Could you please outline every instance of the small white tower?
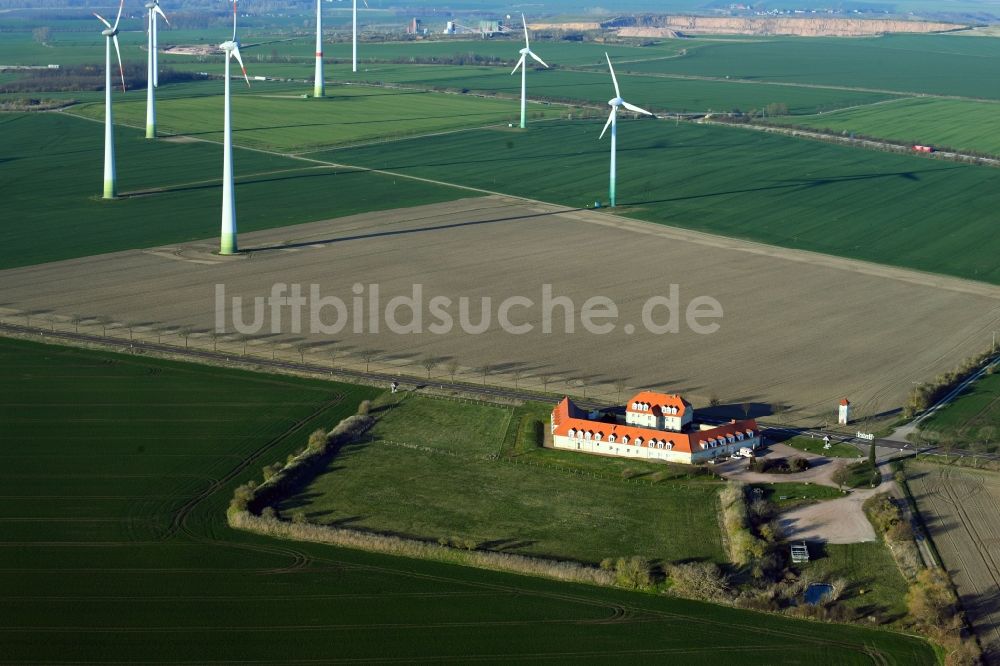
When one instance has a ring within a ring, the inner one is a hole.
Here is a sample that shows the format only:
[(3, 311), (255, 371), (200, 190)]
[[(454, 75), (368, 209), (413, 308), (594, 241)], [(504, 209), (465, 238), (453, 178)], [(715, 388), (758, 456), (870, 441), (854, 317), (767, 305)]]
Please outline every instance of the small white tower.
[(850, 402), (845, 398), (839, 402), (838, 419), (838, 424), (843, 425), (848, 425), (850, 418)]

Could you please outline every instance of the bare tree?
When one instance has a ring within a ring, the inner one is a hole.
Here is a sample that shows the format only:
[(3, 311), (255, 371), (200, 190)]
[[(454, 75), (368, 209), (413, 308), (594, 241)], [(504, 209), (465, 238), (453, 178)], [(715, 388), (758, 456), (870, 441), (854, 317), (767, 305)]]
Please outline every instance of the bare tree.
[(334, 369), (336, 365), (336, 360), (338, 356), (339, 351), (335, 345), (331, 345), (328, 352), (330, 356), (331, 364), (331, 369)]
[(304, 365), (304, 357), (305, 353), (309, 350), (309, 344), (302, 342), (304, 343), (298, 343), (295, 348), (299, 352), (300, 358), (300, 362)]
[(249, 335), (242, 334), (238, 337), (242, 343), (242, 356), (247, 356), (247, 347), (249, 339)]
[(213, 346), (213, 352), (218, 352), (218, 340), (220, 336), (218, 332), (214, 329), (210, 331), (210, 336), (212, 340)]
[(517, 390), (519, 386), (519, 381), (523, 375), (524, 372), (523, 369), (518, 367), (511, 370), (511, 376), (513, 377), (515, 390)]
[(428, 381), (431, 377), (431, 374), (433, 370), (439, 363), (438, 359), (429, 356), (422, 359), (421, 364), (425, 370)]
[(620, 403), (622, 399), (622, 394), (625, 388), (625, 379), (621, 377), (615, 379), (614, 384), (616, 391), (617, 397), (616, 401)]
[(79, 334), (79, 327), (84, 318), (78, 314), (72, 314), (70, 317), (70, 322), (75, 328), (75, 332)]
[(185, 349), (189, 349), (189, 340), (193, 332), (191, 327), (186, 326), (178, 329), (178, 335), (184, 339), (184, 345)]
[(484, 387), (486, 385), (486, 381), (488, 376), (492, 370), (492, 366), (489, 364), (484, 364), (481, 368), (483, 383)]
[(101, 315), (95, 318), (98, 323), (102, 328), (102, 337), (107, 337), (107, 330), (111, 322), (107, 316)]
[(752, 409), (752, 405), (749, 401), (745, 401), (741, 403), (742, 410), (745, 416), (745, 418), (749, 418)]
[(452, 358), (447, 364), (447, 370), (452, 382), (455, 382), (455, 378), (460, 367), (458, 361)]
[(360, 354), (365, 363), (365, 371), (366, 373), (370, 372), (370, 366), (371, 362), (375, 359), (377, 355), (375, 351), (369, 350), (363, 350)]
[(557, 378), (554, 375), (545, 373), (540, 376), (540, 378), (543, 384), (543, 391), (547, 392), (547, 386)]

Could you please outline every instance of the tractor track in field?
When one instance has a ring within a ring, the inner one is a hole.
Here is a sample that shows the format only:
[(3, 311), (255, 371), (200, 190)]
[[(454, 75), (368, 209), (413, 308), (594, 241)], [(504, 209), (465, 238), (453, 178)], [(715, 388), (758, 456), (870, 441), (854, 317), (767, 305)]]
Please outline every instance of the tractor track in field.
[[(504, 621), (385, 624), (387, 628), (405, 626), (422, 629), (437, 625), (443, 628), (458, 626), (527, 626), (567, 624), (624, 624), (658, 622), (690, 622), (691, 615), (665, 610), (644, 608), (633, 603), (616, 603), (590, 598), (568, 591), (527, 590), (514, 584), (482, 582), (444, 575), (428, 574), (384, 566), (357, 563), (321, 554), (306, 554), (294, 547), (239, 543), (207, 535), (193, 526), (190, 520), (196, 509), (220, 492), (241, 473), (310, 420), (343, 398), (338, 396), (290, 425), (282, 432), (251, 452), (239, 463), (173, 513), (169, 534), (183, 534), (193, 541), (218, 547), (242, 549), (291, 558), (291, 565), (280, 569), (254, 568), (226, 570), (253, 573), (276, 573), (298, 571), (313, 565), (316, 569), (355, 570), (384, 574), (389, 581), (394, 577), (446, 582), (479, 591), (551, 599), (605, 609), (608, 617), (578, 620), (551, 619), (536, 621)], [(864, 645), (806, 635), (794, 630), (760, 626), (750, 618), (743, 622), (698, 618), (699, 623), (717, 627), (719, 631), (745, 631), (748, 635), (765, 634), (803, 643), (865, 655), (876, 664), (889, 663), (885, 655)], [(309, 631), (358, 629), (358, 625), (331, 624), (281, 627), (268, 626), (252, 627), (102, 627), (95, 630), (120, 633), (177, 633), (203, 630), (230, 633), (234, 631)], [(781, 649), (775, 646), (742, 646), (637, 650), (636, 654), (654, 655), (685, 654), (724, 650), (735, 654), (749, 650), (766, 652)], [(158, 351), (175, 356), (180, 355), (218, 361), (225, 358), (224, 354), (191, 350), (182, 355), (169, 346), (150, 343), (132, 343), (132, 350)], [(45, 337), (90, 344), (107, 342), (97, 336), (73, 333), (49, 333)], [(2, 630), (44, 634), (65, 631), (94, 632), (94, 627), (37, 627)], [(219, 573), (219, 568), (141, 568), (136, 571), (169, 573), (186, 572)], [(275, 361), (257, 365), (288, 367), (300, 371), (314, 371), (309, 365)], [(480, 394), (519, 396), (523, 392), (481, 387)], [(497, 660), (498, 654), (484, 655), (462, 655), (453, 661)], [(0, 323), (0, 331), (29, 332), (25, 327)], [(367, 373), (356, 374), (371, 383), (371, 375)], [(428, 661), (442, 661), (450, 658), (435, 656)], [(80, 573), (93, 572), (94, 568), (79, 568)], [(603, 651), (585, 654), (604, 655)], [(537, 654), (533, 658), (553, 655)], [(116, 567), (107, 571), (122, 571)], [(503, 655), (514, 659), (518, 655)]]
[(924, 505), (923, 512), (930, 517), (928, 528), (942, 558), (942, 564), (952, 577), (957, 591), (986, 652), (994, 658), (1000, 656), (1000, 629), (995, 622), (1000, 613), (996, 599), (1000, 586), (1000, 558), (997, 554), (1000, 543), (1000, 504), (997, 497), (1000, 479), (991, 479), (994, 483), (988, 488), (986, 484), (988, 473), (974, 470), (924, 466), (920, 468), (929, 478), (918, 477), (910, 482), (918, 489), (917, 502)]

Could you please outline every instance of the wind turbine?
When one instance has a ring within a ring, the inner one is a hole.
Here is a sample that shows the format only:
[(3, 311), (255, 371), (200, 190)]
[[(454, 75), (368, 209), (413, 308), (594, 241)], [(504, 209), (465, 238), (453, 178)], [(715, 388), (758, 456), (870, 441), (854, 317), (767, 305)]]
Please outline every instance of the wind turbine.
[(219, 46), (226, 53), (225, 62), (225, 89), (224, 106), (225, 110), (224, 131), (224, 162), (220, 254), (230, 255), (238, 252), (236, 223), (235, 200), (232, 161), (231, 98), (230, 61), (234, 56), (239, 63), (249, 88), (250, 84), (239, 50), (239, 43), (236, 37), (237, 4), (234, 0), (233, 5), (233, 38)]
[(528, 31), (523, 12), (522, 15), (522, 21), (524, 29), (525, 39), (525, 47), (519, 51), (521, 56), (511, 74), (512, 76), (520, 67), (522, 72), (521, 83), (521, 103), (520, 128), (524, 129), (526, 125), (526, 59), (529, 55), (535, 60), (547, 68), (549, 67), (543, 60), (530, 50)]
[(611, 107), (611, 111), (608, 119), (600, 136), (602, 139), (610, 125), (611, 131), (610, 186), (609, 190), (610, 206), (615, 208), (616, 202), (616, 146), (617, 124), (617, 113), (620, 106), (634, 112), (652, 116), (652, 113), (627, 102), (622, 98), (617, 80), (609, 57), (606, 52), (606, 58), (608, 62), (615, 89), (616, 97), (608, 102)]
[[(353, 27), (352, 50), (352, 72), (357, 72), (357, 40), (358, 36), (357, 17), (357, 0), (353, 0), (353, 8), (352, 15)], [(368, 7), (367, 0), (363, 0), (366, 10)]]
[(315, 72), (314, 97), (318, 98), (324, 96), (323, 58), (322, 41), (322, 0), (316, 0), (316, 27)]
[(114, 26), (98, 14), (93, 14), (107, 27), (101, 33), (106, 39), (105, 115), (105, 146), (103, 199), (113, 199), (117, 197), (113, 126), (113, 119), (111, 86), (111, 46), (113, 42), (118, 58), (123, 92), (126, 90), (118, 40), (117, 39), (119, 23), (123, 8), (124, 0), (121, 0)]
[(147, 23), (148, 41), (147, 90), (146, 138), (152, 139), (156, 137), (156, 128), (155, 89), (158, 85), (157, 42), (157, 13), (169, 24), (166, 16), (159, 6), (158, 0), (151, 0), (144, 5), (148, 11)]

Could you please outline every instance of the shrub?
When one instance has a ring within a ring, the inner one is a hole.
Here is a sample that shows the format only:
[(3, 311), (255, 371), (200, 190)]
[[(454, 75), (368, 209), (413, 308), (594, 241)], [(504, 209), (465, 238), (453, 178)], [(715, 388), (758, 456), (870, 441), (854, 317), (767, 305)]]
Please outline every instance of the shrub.
[(652, 583), (652, 574), (650, 562), (646, 559), (638, 556), (628, 558), (622, 557), (618, 559), (615, 565), (615, 581), (618, 586), (630, 589), (643, 589), (649, 587)]
[(681, 596), (710, 601), (721, 601), (729, 595), (728, 579), (714, 562), (693, 562), (672, 565), (667, 572), (672, 584), (671, 591)]
[(372, 406), (371, 400), (364, 400), (359, 403), (357, 414), (361, 416), (365, 416), (370, 414)]
[(234, 511), (226, 516), (231, 527), (278, 538), (290, 538), (392, 555), (440, 561), (492, 570), (539, 576), (559, 580), (609, 586), (613, 585), (615, 576), (610, 572), (575, 562), (554, 561), (514, 554), (480, 550), (469, 551), (448, 547), (441, 544), (309, 523), (297, 524), (256, 516), (246, 511)]
[(317, 429), (311, 433), (308, 440), (306, 450), (318, 450), (322, 449), (326, 446), (328, 439), (327, 433), (321, 429)]

